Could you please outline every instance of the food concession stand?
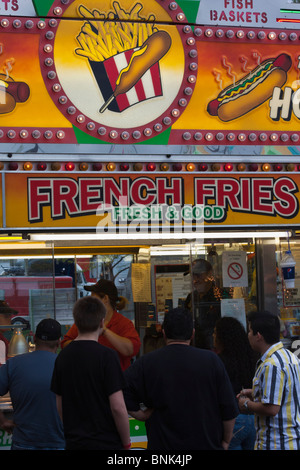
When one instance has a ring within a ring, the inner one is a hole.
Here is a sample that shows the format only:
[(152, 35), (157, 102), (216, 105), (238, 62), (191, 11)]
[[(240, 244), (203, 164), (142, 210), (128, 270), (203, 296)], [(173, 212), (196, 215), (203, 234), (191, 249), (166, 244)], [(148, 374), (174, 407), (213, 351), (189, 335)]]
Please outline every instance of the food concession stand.
[[(253, 309), (269, 309), (281, 315), (283, 342), (296, 353), (300, 328), (300, 273), (299, 212), (300, 162), (299, 158), (300, 80), (300, 4), (291, 1), (257, 0), (140, 0), (1, 0), (0, 5), (0, 243), (0, 298), (13, 303), (17, 313), (11, 325), (22, 325), (24, 337), (30, 344), (33, 332), (42, 315), (54, 317), (67, 329), (72, 323), (72, 304), (85, 292), (78, 286), (104, 277), (114, 279), (120, 293), (130, 300), (125, 314), (134, 322), (142, 340), (141, 355), (161, 345), (161, 324), (166, 310), (183, 304), (192, 287), (191, 265), (196, 258), (205, 258), (212, 264), (215, 286), (215, 301), (219, 303), (221, 315), (235, 316), (246, 325), (246, 313)], [(142, 424), (131, 419), (133, 447), (144, 446), (144, 429)], [(295, 277), (289, 282), (282, 276), (282, 261), (287, 251), (291, 253)], [(0, 449), (10, 448), (9, 437), (0, 430)], [(9, 400), (2, 399), (0, 406), (9, 409)], [(62, 275), (70, 284), (58, 284)]]

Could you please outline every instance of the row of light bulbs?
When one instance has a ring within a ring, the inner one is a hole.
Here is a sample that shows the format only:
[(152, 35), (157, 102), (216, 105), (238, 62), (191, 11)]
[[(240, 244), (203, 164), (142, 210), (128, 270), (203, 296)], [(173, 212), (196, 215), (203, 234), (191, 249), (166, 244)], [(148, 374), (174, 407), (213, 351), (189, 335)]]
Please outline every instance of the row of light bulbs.
[[(186, 24), (183, 29), (184, 33), (192, 33), (198, 38), (202, 37), (208, 39), (212, 38), (221, 39), (236, 39), (240, 40), (244, 39), (255, 40), (253, 39), (274, 41), (277, 40), (282, 41), (289, 40), (293, 42), (299, 39), (299, 34), (295, 31), (287, 31), (259, 30), (257, 31), (246, 28), (242, 29), (238, 28), (230, 28), (215, 26), (196, 26), (193, 31), (190, 25)], [(9, 18), (1, 18), (0, 25), (4, 28), (8, 28), (11, 24), (15, 30), (23, 26), (27, 29), (32, 29), (36, 25), (38, 29), (42, 30), (46, 28), (47, 24), (45, 20), (39, 20), (35, 21), (31, 19), (24, 19), (16, 18), (11, 21)], [(181, 11), (176, 16), (176, 20), (183, 23), (186, 19), (185, 14)], [(58, 17), (63, 14), (63, 10), (60, 6), (53, 9), (53, 14)], [(55, 28), (58, 24), (58, 21), (54, 18), (50, 18), (48, 22), (49, 27)], [(171, 11), (177, 10), (178, 6), (176, 2), (170, 2), (169, 7)], [(194, 45), (194, 38), (192, 37), (187, 40), (188, 45)], [(46, 39), (52, 39), (50, 30), (46, 34)], [(66, 3), (62, 0), (62, 3)]]
[[(218, 131), (214, 132), (206, 132), (202, 133), (197, 131), (193, 133), (189, 131), (184, 131), (181, 138), (185, 141), (193, 141), (197, 142), (202, 141), (207, 143), (227, 141), (231, 143), (235, 141), (238, 143), (252, 143), (259, 142), (263, 143), (269, 141), (273, 143), (277, 142), (289, 143), (287, 142), (297, 143), (300, 138), (300, 134), (293, 132), (286, 133), (286, 132), (234, 132), (223, 133)], [(57, 130), (45, 130), (41, 131), (37, 129), (32, 130), (22, 129), (21, 130), (9, 129), (6, 133), (0, 128), (0, 139), (6, 137), (11, 140), (20, 137), (25, 140), (31, 137), (35, 140), (40, 139), (52, 140), (54, 139), (63, 140), (66, 136), (65, 131), (61, 129)], [(120, 138), (125, 141), (132, 137), (136, 140), (141, 139), (142, 133), (137, 129), (130, 132), (126, 130), (110, 130), (107, 135), (113, 140)], [(149, 126), (142, 131), (145, 136), (150, 137), (154, 131), (158, 133), (163, 130), (163, 125), (159, 122), (153, 125), (153, 131)], [(106, 136), (107, 130), (104, 126), (100, 126), (97, 130), (98, 136)], [(88, 122), (86, 126), (88, 131), (95, 131), (96, 125), (92, 122)], [(171, 117), (164, 116), (163, 124), (167, 125), (171, 125)], [(79, 115), (76, 120), (80, 124), (84, 123), (85, 119), (84, 115)], [(173, 109), (171, 115), (174, 117), (180, 114), (179, 109)]]
[[(56, 16), (60, 16), (63, 14), (64, 10), (64, 8), (59, 6), (56, 6), (53, 10), (53, 14)], [(173, 1), (171, 1), (168, 6), (169, 10), (176, 13), (176, 12), (178, 9), (179, 8), (177, 3)], [(186, 18), (183, 12), (181, 11), (176, 14), (176, 19), (181, 22), (185, 20)], [(69, 0), (61, 0), (61, 4), (64, 5), (64, 6), (69, 4)]]
[[(203, 36), (207, 38), (215, 38), (220, 39), (224, 38), (231, 39), (237, 38), (238, 39), (250, 39), (269, 40), (273, 41), (277, 39), (281, 41), (287, 40), (296, 41), (299, 37), (296, 31), (291, 31), (287, 32), (283, 31), (267, 31), (261, 30), (257, 31), (235, 28), (231, 29), (216, 27), (196, 27), (194, 30), (194, 35), (199, 38), (199, 37)], [(22, 20), (18, 18), (11, 21), (7, 18), (1, 18), (0, 25), (4, 28), (8, 28), (12, 23), (13, 29), (19, 29), (24, 25), (26, 29), (32, 29), (36, 25), (39, 30), (46, 29), (47, 23), (43, 20), (34, 21), (30, 19)], [(182, 23), (186, 18), (183, 12), (179, 12), (175, 18)], [(50, 27), (55, 27), (59, 24), (55, 18), (51, 18), (48, 23)], [(60, 16), (62, 14), (62, 10), (60, 7), (56, 7), (53, 12), (56, 16)], [(191, 26), (185, 24), (183, 32), (192, 32)], [(46, 38), (51, 39), (50, 35)], [(175, 2), (172, 2), (169, 6), (170, 10), (170, 5)]]
[[(21, 139), (27, 139), (31, 137), (34, 139), (40, 139), (44, 138), (47, 140), (51, 140), (54, 138), (61, 140), (65, 138), (65, 131), (61, 130), (50, 130), (50, 129), (42, 131), (36, 129), (28, 131), (27, 129), (22, 129), (19, 131), (14, 130), (16, 129), (9, 129), (6, 133), (6, 137), (7, 137), (12, 140), (21, 137)], [(5, 137), (5, 133), (1, 128), (0, 130), (0, 138), (1, 138)]]
[[(181, 11), (177, 12), (179, 8), (177, 3), (173, 1), (168, 4), (169, 11), (176, 14), (175, 18), (178, 22), (182, 22), (186, 20), (185, 14)], [(54, 17), (61, 17), (64, 12), (65, 7), (55, 6), (52, 11)], [(21, 27), (23, 23), (20, 19), (14, 19), (12, 22), (12, 26), (17, 29)], [(10, 24), (9, 18), (3, 18), (0, 23), (2, 27), (7, 28)], [(27, 29), (31, 29), (34, 25), (34, 22), (31, 20), (25, 20), (24, 24)], [(37, 23), (38, 29), (44, 29), (46, 25), (45, 21), (41, 20)], [(57, 20), (53, 17), (51, 21), (51, 26), (57, 26)], [(61, 4), (65, 6), (69, 4), (69, 0), (61, 0)]]
[(281, 41), (288, 40), (295, 41), (299, 38), (298, 34), (294, 31), (289, 31), (288, 33), (284, 31), (270, 31), (262, 30), (256, 31), (236, 28), (232, 29), (221, 28), (217, 27), (207, 27), (203, 30), (199, 27), (194, 31), (195, 35), (199, 37), (203, 34), (207, 38), (215, 38), (220, 39), (224, 38), (231, 39), (247, 39), (252, 40), (256, 39), (260, 40), (268, 40), (273, 41), (277, 39)]
[(106, 163), (96, 162), (91, 163), (83, 162), (78, 163), (70, 162), (17, 162), (13, 161), (8, 163), (0, 162), (0, 170), (7, 171), (65, 171), (69, 172), (76, 171), (126, 171), (173, 172), (204, 172), (208, 171), (219, 172), (217, 171), (231, 172), (236, 171), (241, 172), (245, 171), (256, 172), (261, 171), (265, 172), (272, 171), (276, 172), (285, 171), (291, 172), (296, 171), (300, 171), (300, 164), (288, 163), (284, 164), (280, 163), (271, 164), (269, 163), (223, 163), (181, 163), (179, 162), (170, 164), (168, 163), (120, 163), (110, 162)]
[(294, 143), (298, 142), (300, 138), (299, 133), (273, 132), (230, 132), (232, 131), (226, 133), (217, 131), (215, 132), (204, 132), (204, 134), (197, 132), (193, 135), (188, 131), (182, 133), (182, 138), (187, 141), (193, 139), (198, 141), (203, 140), (207, 142), (217, 141), (218, 142), (226, 141), (232, 142), (236, 141), (241, 142), (247, 142), (251, 143), (258, 142), (265, 142), (269, 141), (273, 143), (279, 141), (286, 143), (290, 140)]
[[(25, 26), (26, 29), (30, 30), (35, 27), (35, 24), (38, 29), (42, 30), (46, 28), (47, 24), (44, 20), (40, 20), (40, 19), (36, 21), (31, 19), (24, 19), (24, 21), (18, 18), (12, 20), (7, 18), (2, 18), (0, 22), (1, 27), (6, 28), (10, 27), (10, 25), (12, 25), (14, 29), (18, 29), (24, 26)], [(48, 23), (50, 27), (55, 27), (59, 24), (58, 23), (56, 19), (50, 19)]]

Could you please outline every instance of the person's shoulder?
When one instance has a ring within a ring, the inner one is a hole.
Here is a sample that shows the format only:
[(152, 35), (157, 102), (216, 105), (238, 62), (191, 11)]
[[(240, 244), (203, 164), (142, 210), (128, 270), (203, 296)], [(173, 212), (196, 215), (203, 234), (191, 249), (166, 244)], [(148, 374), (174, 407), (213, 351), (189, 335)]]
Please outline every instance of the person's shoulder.
[(62, 357), (76, 354), (80, 354), (85, 351), (96, 350), (97, 350), (98, 346), (100, 346), (98, 342), (97, 341), (87, 340), (73, 340), (65, 347), (59, 352), (58, 357)]
[(109, 364), (109, 368), (119, 369), (120, 367), (120, 361), (119, 356), (116, 350), (106, 346), (98, 343), (99, 348), (97, 348), (97, 352), (95, 349), (93, 356), (95, 356), (95, 360), (100, 362), (102, 364)]
[(14, 364), (14, 365), (29, 361), (30, 360), (32, 359), (32, 352), (29, 352), (21, 354), (8, 358), (7, 363), (11, 364), (10, 365)]
[(72, 341), (67, 347), (60, 351), (58, 358), (69, 360), (74, 357), (84, 357), (94, 361), (101, 360), (109, 361), (111, 359), (115, 357), (118, 359), (117, 352), (113, 349), (109, 347), (103, 345), (96, 341), (77, 340), (79, 341)]
[(107, 327), (112, 329), (115, 332), (121, 335), (132, 335), (133, 337), (138, 336), (137, 332), (134, 325), (133, 321), (128, 318), (121, 313), (115, 310), (113, 315), (110, 321), (107, 326)]
[(291, 364), (295, 365), (300, 366), (299, 359), (293, 352), (283, 347), (274, 352), (271, 356), (266, 358), (264, 362), (264, 364), (269, 365), (269, 364), (277, 366), (281, 368), (285, 368), (287, 364)]
[(128, 324), (133, 322), (124, 315), (116, 310), (114, 310), (112, 318), (113, 323), (114, 322), (121, 322), (126, 323)]
[(153, 363), (155, 364), (159, 364), (159, 362), (162, 357), (167, 351), (167, 346), (151, 351), (147, 352), (147, 353), (142, 355), (134, 361), (132, 365), (143, 367)]
[(9, 373), (16, 372), (20, 373), (19, 372), (37, 367), (38, 366), (39, 366), (42, 361), (39, 356), (35, 355), (36, 351), (33, 352), (30, 352), (18, 355), (8, 358), (8, 359), (5, 365), (7, 369), (11, 372)]
[(94, 350), (97, 355), (104, 357), (108, 360), (111, 358), (116, 358), (119, 362), (118, 355), (118, 354), (116, 350), (110, 347), (104, 345), (97, 342), (95, 342)]
[(194, 346), (190, 346), (189, 350), (191, 355), (195, 355), (196, 358), (196, 356), (203, 361), (207, 361), (207, 363), (214, 363), (223, 364), (222, 360), (220, 358), (217, 353), (211, 350), (207, 349), (198, 348)]

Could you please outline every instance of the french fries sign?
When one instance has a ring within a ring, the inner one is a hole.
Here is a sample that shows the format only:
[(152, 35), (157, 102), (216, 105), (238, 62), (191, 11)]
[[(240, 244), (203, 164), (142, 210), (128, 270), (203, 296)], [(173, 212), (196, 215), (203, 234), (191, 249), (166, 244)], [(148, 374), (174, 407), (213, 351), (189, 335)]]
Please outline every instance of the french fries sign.
[[(228, 145), (295, 144), (299, 139), (300, 99), (300, 55), (299, 34), (294, 30), (266, 29), (252, 24), (239, 27), (204, 25), (198, 15), (189, 23), (188, 1), (179, 3), (168, 0), (55, 0), (44, 17), (0, 17), (0, 142), (66, 144), (89, 143), (175, 145)], [(256, 11), (253, 2), (235, 2), (242, 14), (242, 7)]]
[(275, 226), (299, 225), (299, 199), (300, 175), (296, 174), (292, 179), (288, 173), (257, 175), (249, 173), (225, 175), (218, 175), (214, 172), (181, 175), (173, 172), (167, 175), (138, 172), (123, 174), (106, 172), (81, 174), (83, 173), (49, 173), (45, 174), (37, 173), (7, 172), (5, 176), (5, 213), (6, 227), (23, 227), (39, 228), (88, 227), (101, 229), (132, 226), (135, 230), (162, 227), (194, 228), (202, 232), (203, 226)]

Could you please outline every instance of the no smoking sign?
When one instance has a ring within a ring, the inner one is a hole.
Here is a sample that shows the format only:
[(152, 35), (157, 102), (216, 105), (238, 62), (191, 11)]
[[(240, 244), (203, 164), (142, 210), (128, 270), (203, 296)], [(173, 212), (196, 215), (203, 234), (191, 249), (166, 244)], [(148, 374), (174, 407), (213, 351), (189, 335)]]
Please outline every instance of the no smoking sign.
[(241, 264), (236, 262), (229, 264), (228, 268), (227, 273), (228, 271), (228, 275), (231, 279), (236, 280), (241, 278), (243, 274), (243, 268)]
[(247, 262), (246, 253), (242, 251), (228, 251), (223, 253), (222, 258), (222, 269), (223, 283), (223, 287), (241, 287), (248, 286), (248, 281)]

